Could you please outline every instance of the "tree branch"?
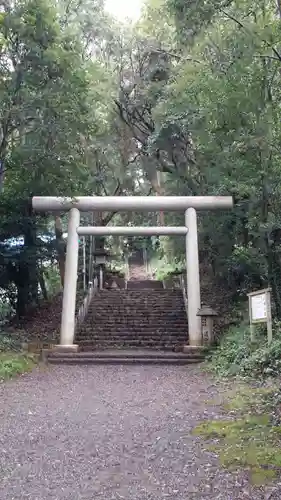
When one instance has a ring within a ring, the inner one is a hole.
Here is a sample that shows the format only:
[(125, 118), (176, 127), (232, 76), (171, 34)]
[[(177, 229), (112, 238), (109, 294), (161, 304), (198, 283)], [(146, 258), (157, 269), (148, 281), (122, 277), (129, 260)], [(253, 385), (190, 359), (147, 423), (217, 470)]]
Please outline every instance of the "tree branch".
[(200, 61), (191, 57), (187, 56), (187, 57), (177, 54), (167, 51), (163, 49), (155, 49), (153, 48), (154, 53), (165, 54), (176, 59), (181, 60), (189, 61), (201, 64), (202, 61)]
[[(241, 27), (244, 31), (248, 32), (248, 31), (245, 27), (242, 22), (237, 19), (233, 16), (221, 9), (221, 12), (228, 18), (233, 21)], [(277, 60), (279, 60), (281, 63), (281, 56), (275, 47), (272, 47), (268, 41), (262, 38), (262, 41), (273, 51), (276, 56)]]

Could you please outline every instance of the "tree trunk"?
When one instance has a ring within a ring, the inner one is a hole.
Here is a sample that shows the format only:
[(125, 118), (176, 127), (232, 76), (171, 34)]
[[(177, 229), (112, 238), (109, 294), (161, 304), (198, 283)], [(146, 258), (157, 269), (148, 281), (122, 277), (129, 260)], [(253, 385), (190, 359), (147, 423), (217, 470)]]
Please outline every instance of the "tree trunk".
[(271, 245), (266, 237), (266, 245), (267, 249), (266, 256), (268, 272), (268, 276), (269, 284), (272, 290), (272, 295), (275, 306), (275, 312), (276, 316), (279, 321), (281, 320), (281, 268), (280, 257), (274, 243)]
[(25, 260), (24, 253), (20, 258), (19, 266), (17, 275), (15, 279), (15, 283), (17, 288), (16, 314), (19, 319), (25, 316), (27, 311), (27, 307), (29, 303), (29, 277), (28, 268), (27, 264)]
[(44, 271), (41, 269), (39, 273), (39, 282), (43, 297), (46, 301), (48, 299), (48, 295), (46, 286), (44, 278)]
[(65, 264), (65, 258), (66, 246), (65, 242), (63, 238), (63, 231), (61, 217), (57, 215), (54, 217), (55, 225), (56, 246), (58, 259), (58, 264), (60, 276), (61, 283), (62, 289), (64, 286)]
[[(158, 196), (162, 196), (164, 193), (164, 189), (161, 185), (161, 173), (159, 172), (155, 169), (155, 171), (148, 174), (149, 179), (152, 187), (154, 191)], [(160, 227), (165, 225), (165, 221), (164, 212), (160, 210), (159, 215), (159, 223)]]
[[(276, 247), (276, 241), (271, 242), (270, 233), (269, 235), (268, 231), (264, 238), (265, 248), (265, 257), (267, 262), (268, 280), (272, 290), (272, 294), (275, 306), (275, 313), (278, 320), (281, 320), (281, 284), (280, 280), (281, 274), (281, 268), (280, 259)], [(265, 177), (264, 175), (262, 178), (262, 188), (261, 211), (261, 220), (264, 224), (268, 224), (268, 211), (269, 203), (268, 190)]]

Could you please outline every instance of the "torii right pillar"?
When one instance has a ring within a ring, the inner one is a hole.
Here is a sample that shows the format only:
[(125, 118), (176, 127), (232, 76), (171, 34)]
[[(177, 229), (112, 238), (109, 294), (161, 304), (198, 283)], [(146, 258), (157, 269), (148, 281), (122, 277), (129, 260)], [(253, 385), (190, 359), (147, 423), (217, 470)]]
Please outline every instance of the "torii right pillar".
[(186, 236), (186, 263), (187, 285), (188, 311), (188, 323), (189, 345), (193, 347), (198, 347), (203, 345), (201, 322), (201, 317), (196, 315), (201, 307), (200, 284), (199, 258), (198, 243), (197, 220), (196, 210), (193, 208), (188, 208), (185, 213), (185, 223), (188, 230)]

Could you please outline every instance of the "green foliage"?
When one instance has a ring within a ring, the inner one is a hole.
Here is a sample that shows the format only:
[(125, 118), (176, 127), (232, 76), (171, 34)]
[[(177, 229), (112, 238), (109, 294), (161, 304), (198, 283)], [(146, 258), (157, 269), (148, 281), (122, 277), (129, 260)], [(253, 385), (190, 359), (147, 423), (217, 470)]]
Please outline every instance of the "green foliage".
[(277, 317), (281, 318), (280, 247), (280, 200), (277, 187), (280, 183), (280, 151), (275, 145), (279, 140), (281, 133), (278, 111), (280, 100), (280, 55), (278, 51), (280, 35), (280, 14), (276, 16), (276, 2), (258, 2), (254, 14), (251, 8), (251, 2), (206, 2), (171, 0), (168, 4), (175, 14), (178, 34), (185, 42), (178, 51), (179, 61), (173, 68), (171, 77), (153, 111), (155, 126), (153, 139), (155, 144), (161, 139), (168, 146), (171, 127), (184, 137), (188, 133), (192, 141), (184, 141), (187, 151), (184, 171), (178, 163), (172, 185), (179, 191), (174, 178), (182, 176), (181, 190), (188, 186), (189, 194), (233, 194), (236, 209), (231, 213), (218, 215), (209, 214), (200, 220), (200, 246), (204, 259), (211, 264), (214, 275), (228, 281), (234, 289), (238, 289), (241, 294), (269, 283), (272, 287)]
[(183, 266), (175, 261), (172, 263), (163, 258), (163, 259), (152, 260), (150, 263), (153, 272), (155, 272), (155, 276), (157, 280), (161, 280), (161, 281), (168, 278), (175, 273), (183, 270)]
[(5, 332), (1, 332), (0, 330), (0, 352), (17, 351), (18, 349), (18, 345), (17, 343), (11, 336), (5, 335)]
[[(281, 465), (280, 439), (281, 435), (280, 413), (275, 421), (276, 406), (277, 400), (280, 406), (280, 390), (274, 386), (265, 388), (237, 387), (228, 395), (226, 407), (227, 411), (231, 411), (231, 417), (226, 420), (204, 421), (193, 430), (195, 434), (204, 438), (210, 442), (207, 449), (219, 455), (221, 465), (232, 470), (242, 469), (248, 471), (252, 483), (259, 486), (272, 481), (278, 477)], [(277, 393), (279, 399), (275, 398)]]
[(60, 291), (61, 287), (60, 276), (58, 270), (57, 265), (53, 265), (51, 266), (47, 266), (44, 270), (45, 282), (47, 290), (49, 296), (53, 296), (57, 294)]
[(281, 372), (281, 345), (280, 328), (276, 324), (273, 336), (273, 342), (268, 346), (264, 333), (257, 334), (254, 344), (251, 342), (249, 329), (246, 327), (232, 328), (228, 333), (223, 336), (219, 346), (214, 351), (210, 357), (210, 369), (220, 376), (237, 376), (257, 378), (270, 376), (273, 377), (279, 376)]
[(209, 24), (216, 13), (218, 11), (225, 7), (229, 7), (232, 3), (232, 1), (218, 0), (207, 0), (203, 1), (193, 0), (167, 0), (167, 3), (171, 11), (175, 16), (178, 36), (181, 43), (191, 42), (195, 36), (199, 33), (201, 29)]
[(241, 367), (241, 373), (248, 376), (259, 377), (271, 376), (275, 377), (280, 375), (281, 371), (281, 340), (280, 336), (276, 339), (268, 346), (263, 346), (258, 348), (253, 352), (249, 358), (244, 360)]
[(4, 323), (9, 317), (11, 315), (12, 311), (11, 305), (9, 301), (5, 300), (6, 301), (0, 301), (0, 325)]
[[(30, 195), (55, 195), (90, 194), (96, 190), (96, 169), (99, 173), (99, 179), (105, 184), (109, 178), (108, 189), (116, 185), (116, 180), (107, 163), (97, 164), (98, 150), (105, 151), (104, 143), (111, 127), (108, 99), (112, 89), (111, 77), (101, 62), (86, 56), (86, 29), (82, 13), (91, 7), (80, 2), (75, 6), (80, 9), (74, 30), (74, 19), (70, 12), (75, 7), (73, 3), (45, 2), (41, 0), (25, 0), (4, 5), (0, 21), (1, 58), (0, 65), (0, 96), (1, 102), (0, 127), (0, 285), (20, 316), (25, 315), (27, 307), (36, 305), (39, 299), (39, 284), (52, 294), (58, 287), (51, 276), (43, 286), (46, 275), (42, 275), (42, 270), (54, 263), (59, 246), (54, 244), (54, 227), (48, 213), (40, 217), (31, 212)], [(15, 238), (12, 245), (7, 238)]]
[(21, 354), (21, 353), (10, 352), (0, 353), (0, 380), (5, 380), (32, 370), (35, 366), (35, 362), (34, 357)]
[(250, 357), (253, 351), (253, 347), (250, 341), (250, 334), (249, 329), (244, 327), (236, 328), (235, 327), (230, 329), (228, 333), (223, 336), (220, 343), (211, 356), (211, 367), (214, 372), (220, 376), (235, 375), (239, 374), (244, 361)]

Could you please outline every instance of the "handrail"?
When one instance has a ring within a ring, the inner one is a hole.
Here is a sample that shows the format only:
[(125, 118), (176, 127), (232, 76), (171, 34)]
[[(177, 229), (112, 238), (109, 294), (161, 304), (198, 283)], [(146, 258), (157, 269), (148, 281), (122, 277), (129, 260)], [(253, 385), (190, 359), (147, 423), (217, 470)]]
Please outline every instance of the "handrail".
[(75, 329), (83, 323), (88, 313), (90, 304), (91, 304), (93, 298), (97, 291), (98, 287), (98, 280), (99, 279), (95, 278), (93, 284), (89, 282), (89, 286), (87, 294), (82, 303), (80, 307), (76, 316), (75, 325)]
[(128, 256), (127, 254), (125, 257), (125, 279), (128, 281), (130, 277), (129, 261)]

